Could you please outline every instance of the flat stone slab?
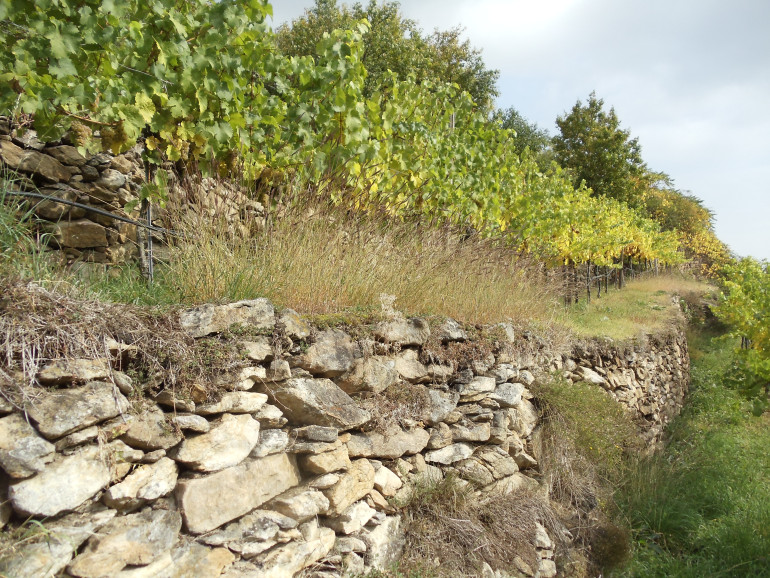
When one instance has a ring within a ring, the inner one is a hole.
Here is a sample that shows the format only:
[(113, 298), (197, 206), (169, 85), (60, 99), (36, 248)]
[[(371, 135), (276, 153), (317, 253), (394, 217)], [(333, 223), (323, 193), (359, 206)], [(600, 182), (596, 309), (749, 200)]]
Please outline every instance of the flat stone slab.
[(90, 448), (69, 456), (61, 457), (49, 465), (39, 474), (10, 486), (8, 492), (10, 500), (15, 510), (23, 515), (40, 516), (54, 516), (62, 512), (75, 509), (110, 483), (111, 479), (110, 467), (100, 454), (97, 448)]
[(28, 408), (28, 414), (37, 424), (39, 430), (47, 439), (55, 439), (117, 416), (127, 411), (129, 407), (128, 400), (110, 383), (94, 381), (88, 383), (81, 387), (48, 392)]
[(402, 456), (415, 454), (423, 450), (427, 445), (430, 435), (425, 429), (415, 428), (411, 430), (404, 430), (395, 425), (383, 433), (375, 431), (366, 433), (354, 433), (347, 445), (351, 457), (372, 457), (394, 459)]
[(180, 321), (184, 330), (192, 336), (197, 338), (225, 331), (233, 324), (239, 324), (259, 329), (272, 329), (275, 324), (275, 312), (272, 304), (265, 298), (251, 300), (245, 300), (225, 305), (206, 304), (181, 312)]
[(245, 459), (259, 442), (260, 423), (247, 414), (236, 415), (226, 414), (217, 422), (213, 423), (209, 432), (186, 438), (173, 453), (172, 457), (178, 462), (182, 463), (193, 469), (203, 472), (212, 472), (236, 465)]
[(190, 533), (197, 534), (208, 532), (253, 510), (274, 497), (299, 484), (301, 477), (293, 455), (287, 454), (277, 454), (257, 459), (248, 459), (236, 466), (199, 478), (180, 480), (177, 485), (176, 495), (183, 514), (185, 525)]
[(46, 464), (54, 459), (55, 446), (40, 437), (31, 425), (19, 414), (12, 414), (0, 419), (0, 466), (13, 478), (24, 478), (29, 477), (43, 470)]
[(354, 400), (332, 381), (328, 379), (294, 378), (270, 387), (269, 394), (277, 406), (281, 408), (283, 412), (291, 422), (300, 425), (319, 425), (345, 430), (357, 427), (368, 421), (371, 416), (368, 412), (358, 407)]

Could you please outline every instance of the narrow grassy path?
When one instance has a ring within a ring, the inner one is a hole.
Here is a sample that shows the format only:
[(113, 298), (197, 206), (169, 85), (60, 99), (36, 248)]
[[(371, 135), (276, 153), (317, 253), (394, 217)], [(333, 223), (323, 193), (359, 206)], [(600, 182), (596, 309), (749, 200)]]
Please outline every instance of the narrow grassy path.
[(733, 344), (713, 339), (718, 336), (712, 331), (701, 329), (690, 334), (690, 348), (692, 361), (692, 390), (683, 413), (671, 426), (669, 443), (663, 453), (636, 463), (619, 495), (619, 505), (631, 526), (634, 538), (633, 561), (616, 576), (636, 577), (770, 577), (770, 413), (757, 418), (752, 415), (749, 404), (738, 392), (726, 385), (735, 375)]

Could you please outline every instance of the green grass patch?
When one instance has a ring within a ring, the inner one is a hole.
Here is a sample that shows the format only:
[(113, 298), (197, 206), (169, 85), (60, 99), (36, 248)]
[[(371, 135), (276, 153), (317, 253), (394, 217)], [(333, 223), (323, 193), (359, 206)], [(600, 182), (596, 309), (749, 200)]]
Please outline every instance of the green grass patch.
[(712, 577), (770, 576), (770, 453), (770, 415), (753, 416), (750, 406), (737, 390), (726, 386), (734, 355), (731, 344), (712, 339), (714, 333), (703, 332), (691, 335), (692, 369), (692, 391), (683, 413), (670, 427), (670, 440), (664, 452), (637, 462), (617, 496), (619, 506), (627, 518), (634, 534), (634, 556), (632, 562), (619, 576), (638, 577)]
[(566, 310), (560, 321), (579, 336), (600, 336), (622, 340), (662, 330), (679, 313), (672, 299), (675, 295), (704, 294), (712, 290), (708, 284), (677, 274), (668, 274), (629, 282), (623, 290), (611, 290), (600, 298), (594, 297), (590, 304), (584, 300)]

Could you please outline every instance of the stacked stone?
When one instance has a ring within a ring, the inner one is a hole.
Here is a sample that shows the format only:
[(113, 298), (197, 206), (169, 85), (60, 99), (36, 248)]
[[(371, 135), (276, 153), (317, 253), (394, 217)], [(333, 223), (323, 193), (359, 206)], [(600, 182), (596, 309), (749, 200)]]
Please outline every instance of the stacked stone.
[[(181, 313), (181, 325), (195, 338), (216, 335), (236, 323), (266, 335), (239, 343), (252, 365), (226, 378), (227, 391), (210, 400), (203, 389), (193, 387), (190, 399), (167, 389), (151, 400), (137, 400), (131, 378), (114, 368), (117, 359), (130, 345), (110, 343), (111, 359), (55, 359), (36, 375), (41, 386), (24, 414), (0, 398), (0, 523), (13, 524), (28, 517), (45, 520), (46, 539), (20, 546), (15, 555), (0, 562), (0, 574), (18, 576), (52, 576), (64, 571), (73, 576), (292, 576), (308, 568), (305, 575), (326, 578), (387, 568), (400, 554), (404, 539), (396, 504), (407, 499), (415, 487), (450, 475), (476, 493), (528, 491), (548, 493), (539, 480), (537, 447), (538, 415), (528, 388), (540, 373), (560, 369), (571, 379), (590, 380), (610, 390), (622, 401), (632, 396), (616, 392), (633, 390), (639, 412), (646, 403), (657, 403), (649, 418), (659, 419), (678, 408), (687, 374), (685, 341), (679, 335), (633, 350), (602, 345), (580, 349), (573, 358), (543, 352), (527, 355), (512, 353), (513, 328), (503, 326), (506, 343), (462, 370), (447, 364), (423, 364), (421, 354), (432, 332), (425, 320), (396, 317), (372, 327), (373, 339), (354, 339), (338, 329), (314, 331), (291, 309), (277, 314), (268, 300), (261, 299), (220, 306), (206, 305)], [(362, 407), (360, 396), (406, 386), (425, 400), (420, 415), (368, 431), (373, 416)], [(537, 569), (522, 561), (512, 575), (554, 577), (553, 543), (540, 526), (531, 541), (540, 558)], [(468, 340), (461, 326), (449, 319), (432, 339), (448, 344)], [(625, 373), (632, 388), (614, 387)]]
[[(128, 216), (123, 207), (136, 198), (144, 179), (136, 150), (118, 157), (103, 153), (85, 158), (76, 147), (61, 142), (42, 143), (34, 130), (28, 130), (22, 134), (12, 131), (7, 118), (0, 117), (0, 166), (20, 190), (38, 193), (94, 207), (123, 216)], [(29, 200), (36, 216), (49, 222), (44, 228), (50, 244), (61, 249), (68, 260), (76, 259), (98, 263), (121, 263), (136, 256), (136, 227), (83, 209), (51, 201)]]
[[(14, 182), (14, 188), (26, 192), (32, 192), (96, 208), (123, 217), (139, 218), (138, 207), (127, 212), (126, 205), (136, 201), (146, 180), (140, 144), (120, 156), (104, 153), (85, 156), (67, 141), (45, 143), (39, 140), (36, 131), (13, 129), (7, 117), (0, 116), (0, 169), (2, 176)], [(48, 245), (62, 252), (67, 262), (80, 261), (103, 264), (119, 264), (138, 259), (137, 226), (81, 208), (48, 200), (29, 199), (29, 205), (36, 216), (47, 223), (42, 227)], [(223, 217), (233, 228), (258, 227), (264, 226), (264, 209), (260, 203), (249, 198), (234, 186), (220, 180), (204, 178), (194, 187), (183, 188), (170, 170), (169, 205), (180, 211), (191, 211), (210, 221), (212, 217)], [(163, 209), (155, 209), (153, 225), (162, 227), (165, 213)], [(156, 242), (165, 243), (165, 238), (153, 233)], [(165, 253), (162, 245), (157, 254)]]
[(585, 381), (602, 387), (633, 414), (642, 418), (641, 422), (645, 425), (644, 437), (651, 445), (660, 441), (665, 427), (680, 411), (689, 387), (690, 363), (685, 333), (676, 327), (659, 335), (647, 336), (631, 345), (608, 343), (585, 343), (576, 347), (572, 357), (566, 361), (563, 368), (564, 376), (571, 382)]

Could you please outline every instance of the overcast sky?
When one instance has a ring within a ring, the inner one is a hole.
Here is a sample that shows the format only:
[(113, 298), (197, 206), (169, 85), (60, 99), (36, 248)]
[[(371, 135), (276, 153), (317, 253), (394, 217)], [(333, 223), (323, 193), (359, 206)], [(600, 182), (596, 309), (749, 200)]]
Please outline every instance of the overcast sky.
[[(401, 0), (402, 14), (417, 21), (425, 32), (462, 25), (473, 46), (482, 49), (486, 66), (500, 70), (498, 107), (514, 107), (527, 118), (554, 134), (556, 117), (571, 109), (577, 100), (585, 101), (592, 90), (616, 111), (623, 126), (641, 141), (643, 158), (652, 169), (670, 174), (678, 188), (695, 194), (715, 213), (717, 234), (736, 253), (770, 260), (770, 6), (769, 0)], [(313, 0), (273, 0), (275, 26), (297, 17), (314, 4)]]

